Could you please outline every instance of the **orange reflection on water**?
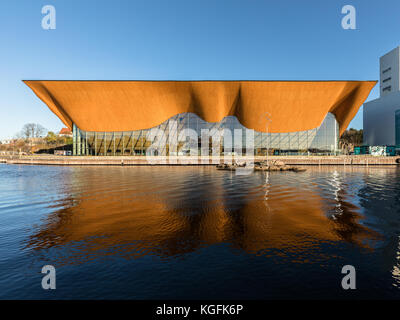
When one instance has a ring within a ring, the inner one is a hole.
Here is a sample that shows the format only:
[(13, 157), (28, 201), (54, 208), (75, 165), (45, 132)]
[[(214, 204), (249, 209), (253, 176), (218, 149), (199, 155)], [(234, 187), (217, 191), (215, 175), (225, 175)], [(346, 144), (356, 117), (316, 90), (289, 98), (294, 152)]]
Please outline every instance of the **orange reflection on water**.
[[(362, 217), (357, 206), (351, 202), (351, 196), (339, 183), (333, 187), (319, 185), (313, 180), (320, 169), (310, 169), (303, 174), (277, 172), (269, 175), (258, 172), (248, 177), (240, 177), (208, 167), (143, 167), (113, 168), (73, 168), (65, 183), (65, 201), (57, 206), (30, 238), (28, 247), (38, 249), (68, 246), (68, 252), (60, 259), (60, 263), (77, 263), (95, 258), (118, 255), (131, 259), (153, 253), (164, 258), (182, 255), (213, 244), (224, 243), (250, 254), (278, 255), (297, 254), (296, 262), (307, 262), (306, 255), (313, 252), (322, 259), (324, 255), (320, 249), (324, 243), (334, 243), (343, 241), (370, 248), (370, 243), (379, 239), (380, 235), (359, 223)], [(329, 215), (328, 210), (339, 208), (338, 214)], [(325, 195), (319, 191), (323, 186), (327, 190)]]

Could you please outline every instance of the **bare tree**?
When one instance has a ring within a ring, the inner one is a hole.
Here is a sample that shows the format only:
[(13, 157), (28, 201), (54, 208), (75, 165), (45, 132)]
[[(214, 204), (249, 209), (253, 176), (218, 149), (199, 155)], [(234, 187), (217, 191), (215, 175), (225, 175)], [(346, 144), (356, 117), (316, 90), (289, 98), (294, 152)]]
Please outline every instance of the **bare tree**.
[(34, 129), (34, 125), (33, 123), (29, 123), (24, 125), (21, 131), (21, 135), (27, 140), (28, 140), (32, 137), (33, 127)]
[(47, 133), (47, 129), (42, 126), (43, 125), (37, 124), (36, 127), (35, 137), (42, 137), (46, 135)]
[(24, 138), (28, 140), (32, 138), (36, 138), (44, 136), (47, 132), (47, 131), (42, 125), (33, 123), (28, 123), (23, 126), (21, 133)]

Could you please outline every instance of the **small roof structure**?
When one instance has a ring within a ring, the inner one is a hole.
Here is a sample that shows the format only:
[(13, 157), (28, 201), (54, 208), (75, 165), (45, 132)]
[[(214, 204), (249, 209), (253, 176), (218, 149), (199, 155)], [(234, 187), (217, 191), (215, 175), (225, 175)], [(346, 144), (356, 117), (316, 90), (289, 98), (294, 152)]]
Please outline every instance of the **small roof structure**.
[(65, 127), (61, 129), (59, 133), (59, 135), (71, 135), (72, 133), (72, 132), (69, 128), (65, 128)]

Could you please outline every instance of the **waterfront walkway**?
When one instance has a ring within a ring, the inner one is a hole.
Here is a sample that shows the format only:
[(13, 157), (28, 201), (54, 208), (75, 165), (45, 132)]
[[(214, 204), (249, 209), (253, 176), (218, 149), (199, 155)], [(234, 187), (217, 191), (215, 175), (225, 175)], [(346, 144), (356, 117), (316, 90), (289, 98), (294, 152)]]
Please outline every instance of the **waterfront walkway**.
[[(62, 156), (44, 155), (22, 156), (15, 155), (13, 156), (0, 156), (0, 163), (15, 164), (48, 165), (109, 165), (129, 166), (142, 165), (214, 165), (232, 160), (232, 156), (222, 157), (198, 157), (184, 156), (176, 157), (159, 156), (155, 157), (135, 156)], [(386, 157), (363, 155), (355, 156), (269, 156), (268, 159), (273, 160), (280, 160), (289, 165), (360, 165), (364, 166), (377, 165), (393, 165), (400, 164), (400, 157)], [(248, 157), (235, 157), (234, 160), (240, 162), (253, 161), (261, 161), (267, 158), (264, 156), (257, 156), (252, 159)]]

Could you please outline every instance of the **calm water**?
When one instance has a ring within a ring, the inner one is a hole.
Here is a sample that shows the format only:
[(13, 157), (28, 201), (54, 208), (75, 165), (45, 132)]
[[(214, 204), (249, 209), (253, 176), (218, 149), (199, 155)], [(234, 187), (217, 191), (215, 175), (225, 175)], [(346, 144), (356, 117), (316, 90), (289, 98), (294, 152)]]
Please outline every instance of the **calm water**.
[[(29, 299), (73, 298), (78, 299), (192, 299), (336, 298), (400, 298), (400, 168), (311, 167), (304, 173), (281, 172), (269, 173), (258, 172), (248, 176), (239, 176), (210, 167), (85, 167), (19, 166), (0, 164), (0, 298)], [(41, 289), (41, 267), (47, 264), (54, 265), (57, 271), (57, 290)], [(357, 290), (342, 290), (341, 285), (341, 267), (347, 264), (353, 265), (357, 272)]]

